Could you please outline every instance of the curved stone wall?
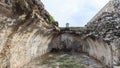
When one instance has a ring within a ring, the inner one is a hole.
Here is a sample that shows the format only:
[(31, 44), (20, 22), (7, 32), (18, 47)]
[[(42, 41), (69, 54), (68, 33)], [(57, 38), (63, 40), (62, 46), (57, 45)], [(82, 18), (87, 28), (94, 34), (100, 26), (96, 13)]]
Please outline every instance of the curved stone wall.
[[(40, 0), (23, 0), (25, 1), (19, 0), (0, 0), (0, 10), (4, 10), (2, 11), (0, 11), (0, 68), (23, 68), (28, 64), (34, 59), (37, 57), (39, 57), (48, 52), (49, 52), (49, 50), (48, 46), (53, 38), (54, 38), (57, 26), (56, 26), (51, 23), (50, 22), (50, 16), (48, 12), (44, 9), (44, 5), (42, 4)], [(27, 66), (26, 68), (28, 68)], [(5, 12), (7, 13), (4, 13)]]
[[(113, 58), (112, 51), (112, 47), (110, 46), (106, 43), (98, 39), (94, 39), (90, 38), (89, 37), (85, 39), (81, 39), (80, 35), (66, 33), (62, 34), (60, 34), (62, 35), (57, 38), (61, 38), (57, 40), (59, 41), (62, 43), (55, 45), (59, 47), (56, 48), (61, 50), (61, 48), (64, 52), (64, 50), (68, 50), (68, 52), (74, 53), (75, 52), (79, 52), (79, 53), (83, 52), (89, 55), (90, 56), (94, 57), (95, 59), (101, 62), (104, 66), (108, 68), (112, 68), (113, 66)], [(52, 45), (56, 46), (53, 44), (52, 44)], [(55, 48), (57, 47), (52, 47)], [(54, 39), (56, 40), (58, 39)]]

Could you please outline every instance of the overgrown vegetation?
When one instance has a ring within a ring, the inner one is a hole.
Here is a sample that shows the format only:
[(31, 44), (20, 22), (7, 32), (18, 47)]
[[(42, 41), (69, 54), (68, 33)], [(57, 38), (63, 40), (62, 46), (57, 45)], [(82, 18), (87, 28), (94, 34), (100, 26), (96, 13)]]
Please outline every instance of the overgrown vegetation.
[(77, 62), (69, 55), (63, 55), (58, 57), (57, 57), (53, 59), (53, 58), (46, 61), (44, 64), (49, 66), (50, 67), (55, 68), (59, 67), (60, 68), (85, 68), (85, 66)]
[(56, 59), (58, 63), (59, 62), (64, 62), (68, 60), (69, 60), (69, 56), (67, 55), (63, 57), (61, 57)]
[(54, 16), (50, 16), (50, 21), (49, 21), (51, 25), (54, 21), (55, 21), (53, 17)]
[(62, 64), (61, 63), (60, 68), (85, 68), (85, 67), (79, 64), (75, 63), (68, 63), (64, 64)]

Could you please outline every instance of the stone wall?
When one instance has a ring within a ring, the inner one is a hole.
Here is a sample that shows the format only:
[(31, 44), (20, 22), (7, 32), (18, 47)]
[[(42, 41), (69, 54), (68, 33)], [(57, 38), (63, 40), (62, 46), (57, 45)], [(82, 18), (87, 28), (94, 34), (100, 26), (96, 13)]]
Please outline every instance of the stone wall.
[(39, 57), (44, 54), (50, 51), (47, 50), (49, 50), (48, 46), (53, 38), (55, 34), (56, 30), (57, 31), (55, 27), (58, 27), (50, 23), (50, 19), (49, 18), (50, 16), (48, 12), (44, 9), (44, 5), (42, 4), (40, 0), (0, 0), (0, 68), (26, 68), (23, 66), (27, 66), (25, 67), (28, 68), (27, 65), (28, 64), (34, 59), (37, 57)]
[[(52, 46), (53, 44), (55, 47), (52, 48), (56, 48), (61, 50), (59, 51), (63, 50), (62, 51), (74, 53), (76, 52), (81, 53), (85, 53), (97, 60), (101, 62), (104, 66), (104, 67), (108, 68), (112, 68), (113, 66), (113, 57), (112, 52), (113, 54), (111, 47), (112, 49), (112, 47), (108, 45), (108, 44), (103, 41), (102, 40), (89, 38), (89, 37), (85, 39), (81, 39), (83, 38), (79, 35), (74, 34), (64, 33), (63, 35), (62, 33), (60, 37), (57, 38), (59, 38), (58, 41), (62, 43), (58, 44), (55, 44), (55, 45), (53, 43)], [(59, 46), (57, 47), (55, 46), (56, 45)], [(57, 42), (52, 42), (55, 43)], [(57, 40), (56, 38), (55, 40)]]
[(95, 16), (98, 18), (94, 19), (93, 17), (93, 21), (90, 23), (88, 24), (90, 25), (86, 25), (85, 30), (86, 37), (92, 36), (98, 39), (100, 39), (107, 43), (111, 48), (112, 46), (113, 57), (113, 61), (114, 65), (119, 65), (120, 63), (120, 48), (119, 50), (120, 43), (117, 41), (120, 41), (120, 1), (118, 0), (112, 0), (107, 4), (112, 4), (109, 6), (104, 6), (106, 7), (102, 9), (106, 10), (110, 8), (112, 8), (111, 10), (107, 11), (101, 11), (99, 15), (99, 13)]
[[(119, 15), (120, 15), (119, 9), (120, 7), (120, 3), (112, 1), (110, 2), (112, 5), (105, 7), (104, 10), (108, 9), (111, 10), (110, 12), (104, 11), (100, 12), (100, 14), (98, 14), (97, 18), (93, 19), (92, 23), (91, 23), (84, 28), (82, 32), (78, 32), (78, 34), (70, 34), (69, 31), (65, 31), (68, 33), (59, 33), (59, 28), (55, 25), (51, 23), (50, 22), (50, 16), (48, 12), (44, 9), (44, 5), (42, 4), (40, 0), (23, 0), (25, 1), (19, 0), (0, 0), (0, 48), (0, 68), (28, 68), (32, 66), (32, 64), (33, 64), (33, 68), (35, 67), (37, 62), (33, 63), (32, 63), (33, 60), (39, 57), (40, 57), (46, 53), (50, 52), (52, 49), (56, 48), (60, 50), (67, 51), (72, 52), (70, 53), (79, 52), (84, 52), (90, 56), (94, 57), (94, 58), (102, 63), (105, 67), (112, 68), (114, 64), (119, 64), (120, 62), (120, 53), (119, 55), (120, 49), (120, 42), (119, 44), (120, 38), (120, 19)], [(113, 9), (109, 9), (110, 7)]]

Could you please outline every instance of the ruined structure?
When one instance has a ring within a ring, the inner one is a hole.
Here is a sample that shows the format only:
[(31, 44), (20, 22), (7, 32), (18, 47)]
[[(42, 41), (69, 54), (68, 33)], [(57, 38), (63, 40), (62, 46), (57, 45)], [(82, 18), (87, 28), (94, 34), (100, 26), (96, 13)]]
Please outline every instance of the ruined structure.
[(88, 54), (104, 64), (104, 66), (108, 68), (112, 68), (113, 66), (118, 65), (119, 67), (120, 63), (120, 49), (119, 49), (120, 44), (119, 40), (120, 42), (120, 16), (119, 18), (120, 14), (120, 1), (118, 0), (110, 0), (104, 8), (100, 10), (100, 12), (94, 17), (90, 21), (84, 28), (85, 29), (81, 32), (69, 32), (67, 31), (61, 35), (61, 40), (64, 44), (63, 43), (64, 47), (66, 45), (68, 49), (78, 50), (76, 51), (80, 52), (81, 52), (81, 51), (86, 53), (87, 54)]
[[(52, 39), (56, 35), (54, 32), (59, 30), (56, 30), (57, 26), (56, 26), (51, 23), (50, 22), (50, 16), (48, 12), (44, 9), (44, 5), (42, 4), (40, 0), (0, 0), (0, 68), (28, 68), (30, 67), (26, 67), (34, 58), (38, 57), (44, 54), (49, 51), (48, 46)], [(34, 66), (33, 68), (35, 68)]]
[(119, 55), (120, 49), (120, 15), (120, 1), (118, 0), (111, 0), (95, 17), (91, 20), (89, 24), (87, 24), (83, 31), (80, 32), (76, 31), (72, 32), (68, 30), (69, 31), (59, 31), (59, 29), (56, 22), (54, 22), (51, 18), (50, 14), (44, 9), (44, 5), (41, 2), (41, 0), (0, 0), (0, 68), (40, 68), (36, 64), (42, 60), (35, 60), (41, 57), (43, 55), (49, 52), (53, 49), (66, 50), (70, 51), (79, 52), (77, 53), (83, 52), (93, 57), (97, 60), (101, 62), (105, 68), (113, 68), (113, 66), (118, 65), (120, 64), (120, 53)]
[(115, 64), (119, 65), (120, 63), (120, 52), (119, 54), (120, 50), (119, 48), (120, 44), (120, 41), (119, 43), (120, 39), (120, 0), (111, 0), (98, 14), (94, 17), (86, 27), (86, 28), (89, 32), (90, 30), (89, 35), (93, 35), (94, 37), (102, 40), (109, 45), (112, 50), (113, 64)]

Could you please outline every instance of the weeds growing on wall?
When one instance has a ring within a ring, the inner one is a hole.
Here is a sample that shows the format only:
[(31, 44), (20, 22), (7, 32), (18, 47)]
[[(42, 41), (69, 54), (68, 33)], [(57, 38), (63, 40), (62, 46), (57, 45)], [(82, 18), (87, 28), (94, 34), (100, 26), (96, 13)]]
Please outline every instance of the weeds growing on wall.
[(54, 21), (54, 20), (53, 16), (50, 16), (50, 23), (51, 25)]

